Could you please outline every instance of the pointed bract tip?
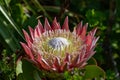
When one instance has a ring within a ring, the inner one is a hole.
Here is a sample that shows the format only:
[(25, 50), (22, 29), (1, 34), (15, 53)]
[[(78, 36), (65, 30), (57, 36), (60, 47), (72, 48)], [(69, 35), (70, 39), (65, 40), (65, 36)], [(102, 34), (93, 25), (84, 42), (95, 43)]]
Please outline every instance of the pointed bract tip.
[(26, 38), (29, 36), (27, 32), (23, 29), (22, 30), (25, 37)]
[(92, 35), (94, 36), (97, 30), (97, 27), (92, 30), (91, 31)]
[(80, 21), (79, 25), (80, 23), (81, 27), (83, 25), (83, 21)]
[(45, 21), (44, 26), (45, 30), (51, 30), (51, 27), (49, 23), (47, 18), (45, 18)]
[(55, 16), (53, 22), (53, 23), (57, 23), (57, 20)]
[(38, 25), (42, 25), (41, 21), (38, 19)]
[(24, 42), (20, 42), (21, 46), (23, 43)]
[(87, 28), (88, 27), (88, 23), (87, 23), (83, 26)]
[(68, 21), (68, 16), (67, 16), (64, 21), (62, 28), (63, 29), (67, 30), (68, 32), (69, 28)]
[(21, 46), (24, 47), (25, 47), (26, 44), (22, 42), (20, 42)]
[(48, 19), (46, 18), (45, 17), (45, 22), (48, 23)]
[(68, 17), (67, 15), (65, 19), (68, 19)]
[(56, 17), (54, 17), (54, 21), (57, 21)]
[(35, 31), (34, 30), (31, 26), (28, 26), (28, 30), (29, 28), (30, 33)]
[(22, 29), (23, 33), (26, 32), (24, 29)]
[(28, 26), (28, 28), (33, 28), (30, 26)]

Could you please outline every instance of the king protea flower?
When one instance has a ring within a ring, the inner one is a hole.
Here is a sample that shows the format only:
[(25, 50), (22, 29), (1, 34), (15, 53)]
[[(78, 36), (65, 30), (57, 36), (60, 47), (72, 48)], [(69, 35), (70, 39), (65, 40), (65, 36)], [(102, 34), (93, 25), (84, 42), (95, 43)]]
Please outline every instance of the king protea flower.
[(88, 24), (82, 25), (82, 22), (79, 23), (72, 32), (69, 29), (68, 21), (68, 17), (67, 16), (61, 28), (55, 17), (52, 23), (52, 25), (50, 25), (46, 17), (44, 25), (44, 28), (42, 25), (40, 21), (39, 20), (37, 25), (34, 30), (30, 27), (29, 26), (30, 36), (24, 29), (23, 32), (25, 37), (26, 43), (22, 43), (21, 41), (21, 44), (23, 48), (26, 53), (26, 58), (39, 68), (39, 69), (47, 71), (59, 72), (70, 71), (74, 69), (75, 68), (80, 68), (80, 69), (84, 67), (87, 63), (87, 62), (95, 53), (94, 49), (97, 41), (98, 40), (98, 36), (97, 38), (95, 37), (94, 36), (96, 32), (96, 28), (92, 30), (87, 34), (86, 35), (87, 29)]

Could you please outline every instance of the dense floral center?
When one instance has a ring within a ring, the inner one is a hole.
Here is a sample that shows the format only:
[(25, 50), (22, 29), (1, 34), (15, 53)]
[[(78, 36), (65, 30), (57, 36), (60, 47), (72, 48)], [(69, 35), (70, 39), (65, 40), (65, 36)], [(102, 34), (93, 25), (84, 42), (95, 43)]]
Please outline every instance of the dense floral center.
[(82, 46), (81, 46), (83, 42), (81, 41), (80, 36), (79, 38), (76, 34), (69, 32), (71, 31), (58, 30), (54, 30), (56, 31), (47, 31), (43, 33), (42, 34), (40, 37), (35, 38), (35, 40), (33, 42), (33, 51), (36, 53), (37, 52), (41, 54), (46, 60), (50, 60), (51, 59), (55, 56), (59, 57), (60, 59), (61, 57), (61, 60), (65, 57), (66, 53), (71, 53), (69, 54), (73, 55), (73, 57), (80, 52)]
[(68, 44), (70, 44), (66, 38), (60, 37), (56, 37), (58, 38), (54, 38), (50, 40), (49, 39), (48, 45), (54, 49), (54, 50), (58, 50), (58, 51), (62, 50), (66, 47), (70, 45)]

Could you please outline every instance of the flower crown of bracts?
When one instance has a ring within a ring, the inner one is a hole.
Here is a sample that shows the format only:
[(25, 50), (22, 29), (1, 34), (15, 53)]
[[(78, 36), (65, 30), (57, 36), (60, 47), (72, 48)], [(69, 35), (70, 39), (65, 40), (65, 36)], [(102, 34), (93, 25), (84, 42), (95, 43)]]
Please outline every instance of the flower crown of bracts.
[(81, 21), (78, 25), (77, 25), (73, 31), (74, 32), (70, 32), (68, 22), (68, 17), (66, 17), (64, 22), (61, 28), (60, 24), (57, 21), (55, 17), (51, 25), (50, 25), (46, 17), (44, 25), (44, 27), (39, 20), (37, 25), (34, 29), (30, 27), (29, 26), (30, 36), (24, 29), (23, 32), (25, 37), (26, 43), (20, 42), (26, 54), (26, 56), (27, 60), (31, 61), (40, 69), (47, 71), (51, 71), (60, 72), (60, 73), (66, 71), (70, 71), (74, 69), (75, 68), (80, 68), (80, 69), (84, 67), (87, 63), (87, 62), (95, 53), (94, 49), (96, 45), (96, 43), (99, 38), (94, 36), (96, 32), (97, 28), (96, 28), (87, 33), (86, 35), (87, 29), (88, 24), (83, 25)]

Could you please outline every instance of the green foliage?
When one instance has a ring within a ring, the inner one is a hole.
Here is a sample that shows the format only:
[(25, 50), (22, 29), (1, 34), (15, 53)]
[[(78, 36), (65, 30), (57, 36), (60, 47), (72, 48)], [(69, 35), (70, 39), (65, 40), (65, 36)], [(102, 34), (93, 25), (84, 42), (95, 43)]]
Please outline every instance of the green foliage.
[(105, 13), (104, 15), (102, 12), (101, 12), (94, 9), (90, 10), (89, 9), (86, 13), (86, 15), (85, 15), (87, 20), (90, 25), (90, 27), (98, 26), (98, 25), (102, 26), (102, 21), (105, 21), (106, 19)]
[(105, 72), (99, 67), (95, 65), (89, 65), (85, 67), (85, 71), (86, 69), (84, 79), (91, 79), (91, 80), (95, 78), (96, 79), (98, 80), (105, 79)]
[(3, 50), (1, 54), (2, 54), (2, 59), (0, 61), (0, 69), (1, 73), (0, 71), (1, 76), (0, 74), (0, 80), (11, 80), (15, 78), (15, 62), (16, 58), (15, 60), (16, 56), (14, 53), (12, 55), (8, 55), (8, 52), (5, 50)]
[(18, 61), (16, 68), (17, 79), (15, 80), (41, 80), (37, 78), (39, 78), (39, 77), (36, 71), (35, 70), (35, 69), (32, 64), (31, 64), (27, 61), (25, 60), (21, 60), (23, 61)]
[(114, 72), (110, 70), (107, 70), (106, 73), (107, 77), (105, 78), (108, 80), (115, 80), (116, 79), (115, 76), (116, 76)]
[(83, 73), (79, 71), (81, 70), (77, 69), (75, 69), (74, 71), (75, 75), (74, 73), (73, 75), (66, 71), (64, 74), (65, 80), (83, 80), (83, 77), (80, 73)]

